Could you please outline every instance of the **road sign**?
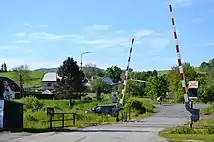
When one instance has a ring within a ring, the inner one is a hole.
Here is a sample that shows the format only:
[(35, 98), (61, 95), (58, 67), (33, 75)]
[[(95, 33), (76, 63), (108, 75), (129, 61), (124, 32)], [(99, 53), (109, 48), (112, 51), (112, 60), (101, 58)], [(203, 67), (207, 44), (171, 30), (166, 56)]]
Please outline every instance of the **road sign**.
[(189, 88), (198, 88), (198, 81), (189, 81)]
[(189, 81), (188, 88), (189, 98), (192, 99), (197, 99), (198, 97), (198, 90), (199, 84), (198, 86), (198, 81)]

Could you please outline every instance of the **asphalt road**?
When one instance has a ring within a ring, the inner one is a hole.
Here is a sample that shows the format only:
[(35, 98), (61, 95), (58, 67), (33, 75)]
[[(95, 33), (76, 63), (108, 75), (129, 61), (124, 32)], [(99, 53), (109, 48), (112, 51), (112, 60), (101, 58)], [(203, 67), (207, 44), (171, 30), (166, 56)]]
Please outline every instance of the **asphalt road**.
[[(160, 138), (157, 134), (157, 132), (165, 128), (170, 127), (181, 125), (187, 123), (190, 115), (185, 109), (183, 103), (178, 105), (165, 105), (160, 107), (159, 112), (152, 115), (151, 117), (137, 121), (130, 122), (124, 123), (120, 123), (112, 125), (108, 125), (91, 127), (79, 130), (67, 132), (54, 132), (38, 134), (18, 133), (4, 133), (0, 134), (0, 142), (168, 142), (164, 138)], [(196, 108), (202, 108), (208, 106), (203, 104), (198, 104), (193, 107)]]

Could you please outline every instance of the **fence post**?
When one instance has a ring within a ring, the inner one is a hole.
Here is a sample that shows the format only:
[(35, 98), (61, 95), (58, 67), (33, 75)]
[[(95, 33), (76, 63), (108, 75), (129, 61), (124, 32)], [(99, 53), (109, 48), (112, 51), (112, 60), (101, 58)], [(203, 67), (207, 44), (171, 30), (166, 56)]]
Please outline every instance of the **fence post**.
[(129, 120), (131, 120), (131, 112), (129, 110)]
[(52, 120), (53, 114), (52, 113), (48, 114), (50, 115), (49, 124), (49, 128), (52, 129)]
[(73, 113), (73, 126), (75, 126), (75, 113)]
[(64, 113), (62, 113), (62, 128), (64, 128)]

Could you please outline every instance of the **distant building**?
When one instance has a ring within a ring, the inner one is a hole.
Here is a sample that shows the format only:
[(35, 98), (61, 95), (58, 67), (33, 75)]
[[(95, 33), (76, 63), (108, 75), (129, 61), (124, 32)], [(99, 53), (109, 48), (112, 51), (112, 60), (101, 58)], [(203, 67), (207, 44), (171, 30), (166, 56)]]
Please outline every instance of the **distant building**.
[(12, 91), (17, 92), (21, 91), (20, 90), (19, 84), (18, 86), (17, 83), (11, 79), (7, 77), (1, 76), (0, 77), (0, 81), (1, 79), (4, 83), (6, 81), (12, 90)]
[(48, 72), (50, 73), (46, 73), (43, 78), (42, 80), (43, 86), (43, 91), (47, 90), (51, 91), (56, 89), (55, 88), (57, 82), (55, 81), (57, 81), (57, 77), (58, 77), (57, 73), (53, 72)]
[(107, 84), (113, 86), (111, 85), (115, 85), (114, 84), (111, 78), (107, 77), (100, 77), (101, 80)]

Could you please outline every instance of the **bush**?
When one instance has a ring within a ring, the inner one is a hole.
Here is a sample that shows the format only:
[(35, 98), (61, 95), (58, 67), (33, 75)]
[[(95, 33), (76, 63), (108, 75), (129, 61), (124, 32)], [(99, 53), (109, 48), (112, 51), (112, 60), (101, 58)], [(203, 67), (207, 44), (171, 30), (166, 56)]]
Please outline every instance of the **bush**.
[(195, 130), (195, 129), (184, 126), (180, 127), (170, 128), (172, 129), (168, 132), (171, 134), (195, 134), (198, 132), (196, 131)]
[(30, 109), (34, 108), (43, 107), (44, 105), (44, 103), (36, 98), (37, 97), (24, 97), (26, 98), (22, 98), (21, 101), (24, 105), (24, 106), (26, 109)]
[(29, 121), (38, 122), (38, 119), (34, 116), (30, 114), (28, 115), (26, 115), (24, 119), (25, 121)]
[(208, 128), (208, 133), (210, 134), (214, 134), (214, 125), (209, 125)]
[(131, 110), (135, 110), (139, 112), (139, 114), (143, 114), (146, 113), (146, 109), (143, 104), (144, 103), (136, 99), (130, 98), (132, 99), (128, 99), (125, 105), (125, 109), (130, 111)]
[(87, 97), (83, 97), (83, 100), (86, 101), (92, 101), (94, 99), (91, 97), (85, 96)]

